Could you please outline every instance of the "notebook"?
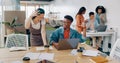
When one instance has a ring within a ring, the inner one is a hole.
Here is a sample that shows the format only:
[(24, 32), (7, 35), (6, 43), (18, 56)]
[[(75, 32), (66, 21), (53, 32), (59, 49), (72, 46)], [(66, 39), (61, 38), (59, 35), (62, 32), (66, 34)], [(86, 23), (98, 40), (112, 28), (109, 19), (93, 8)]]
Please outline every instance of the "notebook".
[(95, 56), (97, 57), (93, 57), (89, 60), (93, 63), (104, 63), (108, 62), (108, 59), (105, 58), (101, 56)]
[(59, 40), (58, 44), (59, 44), (57, 49), (60, 50), (75, 49), (77, 49), (78, 43), (79, 43), (79, 39), (62, 39), (60, 40)]

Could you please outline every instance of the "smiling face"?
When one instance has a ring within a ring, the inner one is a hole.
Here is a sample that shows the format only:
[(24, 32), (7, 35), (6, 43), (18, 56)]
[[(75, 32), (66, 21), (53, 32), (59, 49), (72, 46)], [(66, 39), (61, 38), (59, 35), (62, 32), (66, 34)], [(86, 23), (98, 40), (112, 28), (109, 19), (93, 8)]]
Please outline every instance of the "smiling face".
[(63, 23), (63, 27), (66, 28), (70, 28), (71, 22), (71, 21), (65, 18), (64, 17)]
[(44, 19), (44, 14), (42, 14), (38, 15), (38, 16), (40, 20)]

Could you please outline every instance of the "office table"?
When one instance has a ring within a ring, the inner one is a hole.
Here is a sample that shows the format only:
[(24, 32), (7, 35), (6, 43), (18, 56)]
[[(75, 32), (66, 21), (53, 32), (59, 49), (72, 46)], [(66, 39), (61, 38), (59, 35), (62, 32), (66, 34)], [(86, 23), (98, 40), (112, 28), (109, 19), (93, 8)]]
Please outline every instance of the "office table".
[(104, 52), (108, 52), (109, 51), (108, 48), (108, 43), (111, 43), (111, 49), (116, 41), (116, 37), (117, 39), (116, 35), (117, 37), (116, 32), (87, 32), (86, 35), (88, 37), (92, 37), (93, 36), (97, 37), (100, 36), (105, 37), (104, 41), (103, 42), (103, 50)]
[[(76, 55), (72, 55), (70, 54), (71, 50), (61, 50), (59, 51), (55, 49), (53, 49), (48, 52), (50, 53), (54, 53), (55, 55), (54, 56), (54, 60), (52, 60), (56, 63), (75, 63), (76, 60), (78, 63), (88, 63), (91, 61), (89, 59), (92, 57), (84, 56), (80, 58), (82, 59), (77, 59), (78, 56)], [(40, 52), (38, 53), (45, 52), (44, 50), (42, 51), (37, 51), (36, 48), (37, 47), (31, 47), (30, 50), (24, 51), (19, 51), (9, 52), (9, 49), (8, 48), (4, 48), (0, 49), (0, 60), (4, 62), (5, 63), (10, 63), (14, 61), (22, 61), (23, 56), (27, 53), (30, 52)], [(85, 49), (95, 50), (97, 49), (94, 49), (91, 47), (85, 44), (83, 45), (81, 45), (85, 47)], [(116, 60), (112, 60), (106, 63), (119, 63), (115, 61)], [(35, 63), (39, 60), (30, 60), (30, 63)]]

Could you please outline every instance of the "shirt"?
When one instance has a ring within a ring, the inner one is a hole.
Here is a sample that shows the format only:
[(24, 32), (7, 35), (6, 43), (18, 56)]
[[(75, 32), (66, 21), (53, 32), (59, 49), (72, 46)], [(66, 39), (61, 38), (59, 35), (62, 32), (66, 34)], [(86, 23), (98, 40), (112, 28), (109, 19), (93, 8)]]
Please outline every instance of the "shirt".
[(70, 30), (64, 30), (64, 39), (68, 39), (69, 37)]
[[(32, 27), (35, 29), (40, 29), (40, 22), (36, 24), (35, 25), (32, 19), (31, 21)], [(46, 23), (44, 19), (42, 20), (41, 21), (41, 25), (45, 25)]]

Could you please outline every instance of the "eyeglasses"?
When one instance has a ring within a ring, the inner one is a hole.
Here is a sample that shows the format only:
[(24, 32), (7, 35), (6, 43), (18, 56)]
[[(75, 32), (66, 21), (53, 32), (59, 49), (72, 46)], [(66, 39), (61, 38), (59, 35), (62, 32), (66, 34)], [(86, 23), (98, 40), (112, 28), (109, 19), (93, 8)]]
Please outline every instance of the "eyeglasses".
[(63, 21), (63, 24), (70, 24), (72, 22), (68, 21)]

